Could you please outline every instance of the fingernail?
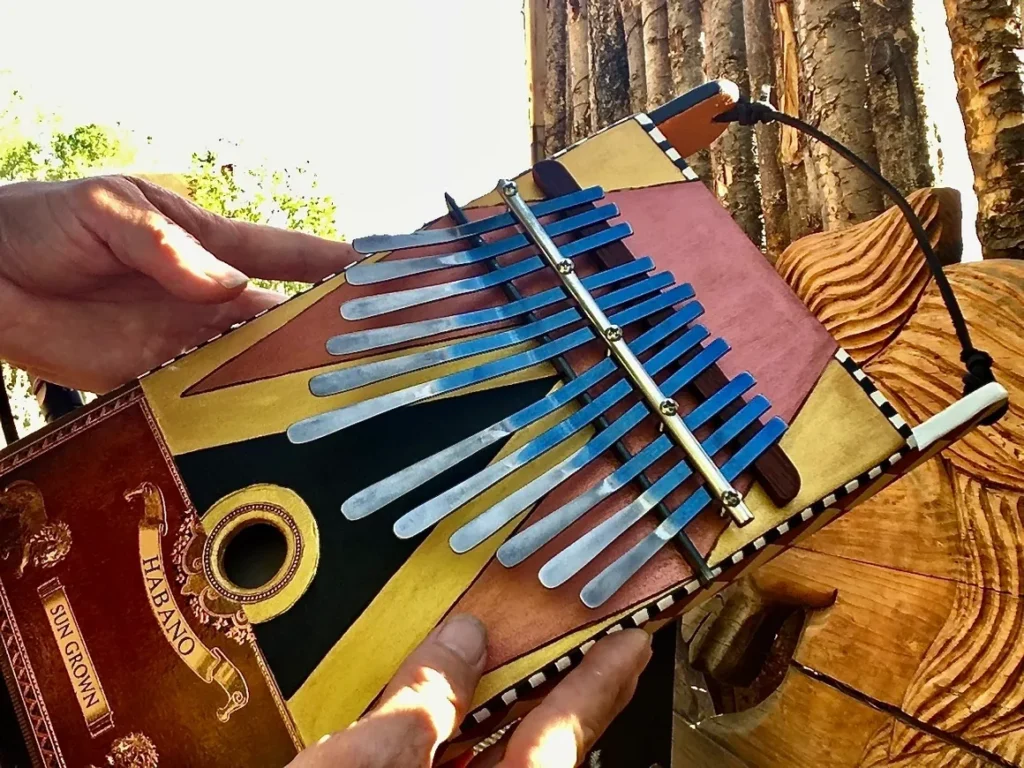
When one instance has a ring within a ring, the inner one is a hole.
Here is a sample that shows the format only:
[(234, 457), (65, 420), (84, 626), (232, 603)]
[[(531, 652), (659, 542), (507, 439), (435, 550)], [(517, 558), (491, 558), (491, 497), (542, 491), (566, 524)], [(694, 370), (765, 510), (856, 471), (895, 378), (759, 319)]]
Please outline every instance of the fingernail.
[(452, 618), (443, 627), (437, 637), (439, 643), (446, 647), (472, 666), (477, 665), (482, 659), (486, 650), (486, 631), (481, 622), (471, 615), (460, 615)]
[(214, 280), (227, 289), (234, 289), (247, 284), (249, 280), (248, 276), (236, 269), (228, 265), (224, 264), (220, 269), (207, 270), (207, 275)]

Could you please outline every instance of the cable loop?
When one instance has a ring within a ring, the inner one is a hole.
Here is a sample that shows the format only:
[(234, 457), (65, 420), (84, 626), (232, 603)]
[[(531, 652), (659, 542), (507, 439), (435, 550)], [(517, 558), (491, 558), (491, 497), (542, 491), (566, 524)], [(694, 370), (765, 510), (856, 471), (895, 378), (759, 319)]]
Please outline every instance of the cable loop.
[[(747, 127), (762, 123), (778, 122), (797, 129), (831, 148), (868, 176), (899, 208), (910, 226), (924, 255), (951, 320), (962, 351), (960, 356), (966, 370), (963, 380), (963, 392), (964, 396), (995, 380), (992, 370), (993, 361), (990, 355), (974, 348), (966, 321), (940, 261), (931, 244), (923, 224), (906, 198), (884, 176), (840, 142), (799, 118), (779, 112), (770, 104), (763, 101), (755, 102), (742, 98), (732, 109), (714, 118), (719, 123), (737, 123)], [(995, 423), (1006, 411), (1005, 407), (983, 421), (986, 425)]]

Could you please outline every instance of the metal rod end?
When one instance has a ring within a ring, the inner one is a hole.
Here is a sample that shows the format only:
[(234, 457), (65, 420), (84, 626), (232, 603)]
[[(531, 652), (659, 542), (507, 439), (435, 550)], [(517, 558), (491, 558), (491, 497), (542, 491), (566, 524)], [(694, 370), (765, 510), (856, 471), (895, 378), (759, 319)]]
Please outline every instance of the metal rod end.
[(727, 502), (732, 500), (723, 499), (723, 508), (730, 516), (737, 526), (742, 527), (754, 521), (754, 515), (740, 498), (737, 503), (731, 504)]

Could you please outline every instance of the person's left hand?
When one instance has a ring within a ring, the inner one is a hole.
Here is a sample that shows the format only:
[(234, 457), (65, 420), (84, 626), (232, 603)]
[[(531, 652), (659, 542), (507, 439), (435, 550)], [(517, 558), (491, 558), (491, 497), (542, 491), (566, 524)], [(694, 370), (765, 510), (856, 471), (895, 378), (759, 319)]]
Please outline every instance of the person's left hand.
[(350, 246), (300, 233), (223, 219), (162, 188), (140, 179), (114, 175), (60, 183), (28, 182), (0, 186), (0, 358), (54, 383), (100, 393), (110, 390), (191, 347), (281, 301), (284, 296), (249, 285), (248, 277), (311, 282), (342, 269), (357, 258)]
[[(347, 729), (325, 738), (298, 756), (287, 768), (430, 768), (440, 744), (450, 737), (467, 712), (486, 660), (486, 635), (483, 627), (474, 617), (463, 615), (450, 619), (409, 656), (380, 697), (380, 703), (367, 715)], [(568, 674), (506, 737), (474, 759), (456, 763), (464, 768), (574, 768), (585, 758), (595, 742), (633, 696), (639, 675), (651, 657), (650, 636), (640, 629), (620, 631), (593, 645), (578, 668)]]

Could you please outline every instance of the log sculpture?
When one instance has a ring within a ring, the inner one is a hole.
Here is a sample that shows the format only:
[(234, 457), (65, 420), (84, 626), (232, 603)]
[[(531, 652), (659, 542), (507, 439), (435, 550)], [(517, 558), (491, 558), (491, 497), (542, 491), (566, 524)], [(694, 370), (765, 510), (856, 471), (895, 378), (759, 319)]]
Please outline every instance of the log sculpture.
[[(984, 428), (769, 564), (683, 622), (689, 656), (680, 664), (677, 707), (695, 724), (677, 715), (676, 764), (690, 768), (756, 766), (1024, 766), (1024, 274), (1024, 264), (1013, 260), (948, 265), (948, 277), (963, 307), (977, 345), (993, 354), (996, 374), (1010, 392), (1010, 412), (994, 427)], [(961, 388), (960, 373), (953, 364), (957, 349), (948, 318), (906, 226), (893, 211), (842, 233), (815, 235), (792, 244), (776, 266), (813, 311), (869, 373), (903, 416), (913, 422), (955, 400)], [(947, 263), (956, 257), (956, 194), (944, 189), (916, 192), (912, 200)], [(689, 694), (693, 661), (710, 682), (731, 676), (742, 694), (725, 703), (734, 713), (709, 717), (712, 702)], [(744, 667), (770, 634), (754, 671)]]

